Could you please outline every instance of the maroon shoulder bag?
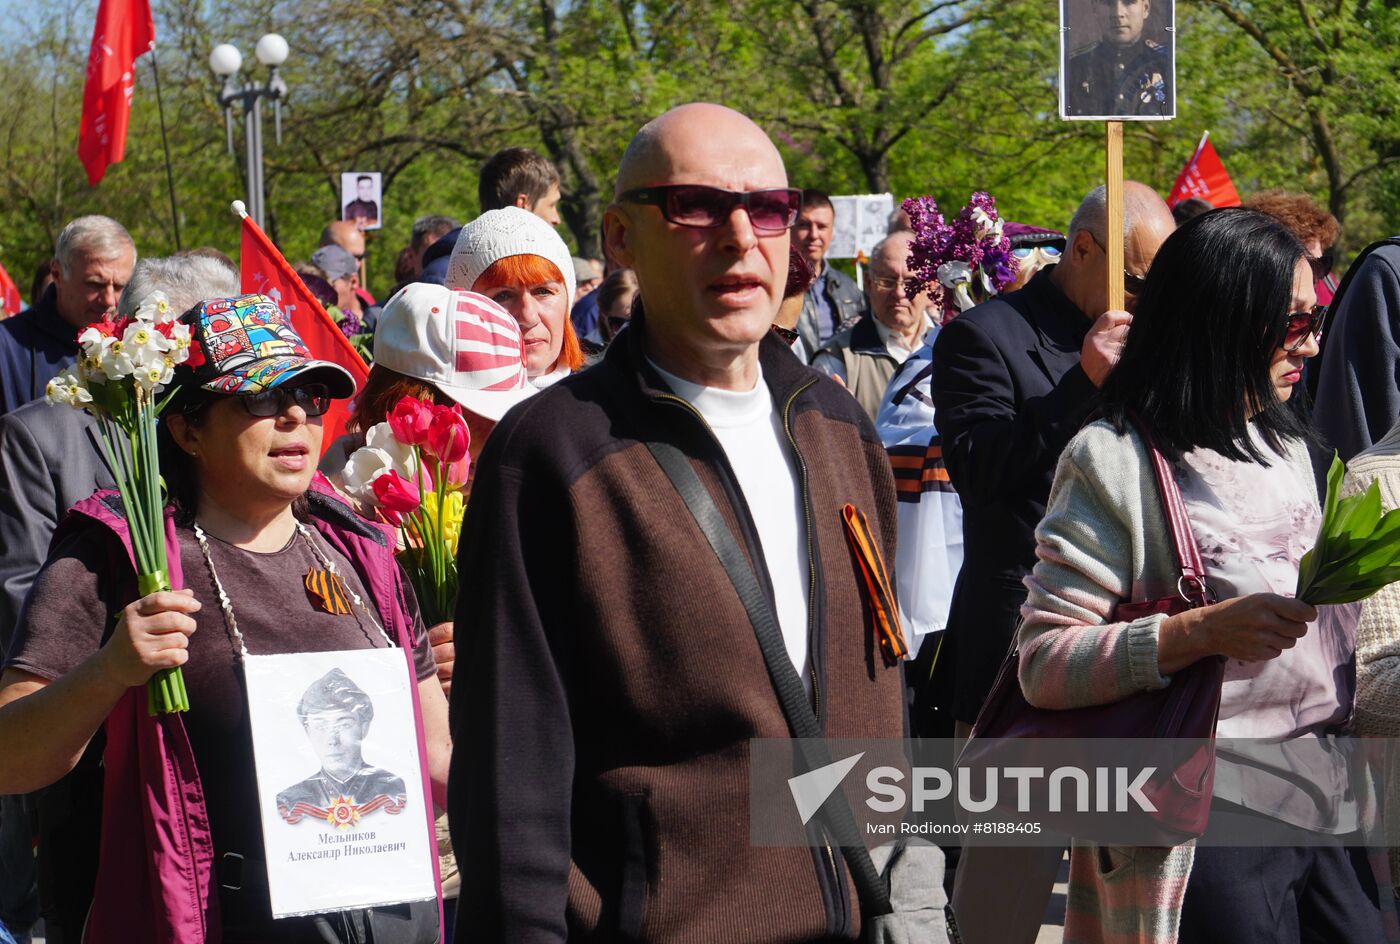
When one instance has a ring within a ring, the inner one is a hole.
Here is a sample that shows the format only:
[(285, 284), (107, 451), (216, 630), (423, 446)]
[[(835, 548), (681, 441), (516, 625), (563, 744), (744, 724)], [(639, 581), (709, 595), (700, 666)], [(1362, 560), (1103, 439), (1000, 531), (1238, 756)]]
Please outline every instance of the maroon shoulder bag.
[[(1025, 698), (1018, 678), (1019, 652), (1014, 641), (980, 714), (957, 766), (973, 770), (973, 783), (982, 783), (977, 771), (1026, 765), (1028, 758), (1038, 757), (1060, 766), (1079, 764), (1097, 768), (1122, 758), (1108, 750), (1065, 741), (1041, 745), (1017, 744), (1018, 739), (1134, 739), (1139, 745), (1133, 758), (1156, 769), (1140, 790), (1155, 810), (1120, 808), (1087, 815), (1078, 811), (1051, 812), (1044, 789), (1033, 813), (1015, 810), (1015, 791), (1005, 791), (986, 818), (1039, 822), (1045, 831), (1116, 844), (1174, 846), (1204, 833), (1209, 816), (1215, 764), (1215, 735), (1224, 669), (1223, 657), (1206, 657), (1172, 674), (1170, 684), (1161, 690), (1139, 692), (1111, 704), (1060, 710), (1033, 707)], [(1133, 415), (1130, 421), (1149, 452), (1179, 573), (1175, 595), (1147, 601), (1119, 603), (1111, 621), (1126, 622), (1157, 613), (1171, 615), (1214, 602), (1182, 499), (1169, 464), (1146, 425)], [(1144, 743), (1141, 739), (1173, 739), (1161, 744)]]

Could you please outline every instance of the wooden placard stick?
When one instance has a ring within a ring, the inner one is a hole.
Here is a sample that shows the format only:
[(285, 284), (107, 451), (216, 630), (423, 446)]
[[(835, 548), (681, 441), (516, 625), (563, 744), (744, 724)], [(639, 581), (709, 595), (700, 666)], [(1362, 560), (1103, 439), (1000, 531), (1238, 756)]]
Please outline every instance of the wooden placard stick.
[(1124, 285), (1124, 264), (1125, 228), (1123, 186), (1123, 125), (1121, 121), (1109, 120), (1105, 125), (1106, 185), (1106, 247), (1108, 284), (1107, 289), (1108, 310), (1122, 310), (1125, 304)]

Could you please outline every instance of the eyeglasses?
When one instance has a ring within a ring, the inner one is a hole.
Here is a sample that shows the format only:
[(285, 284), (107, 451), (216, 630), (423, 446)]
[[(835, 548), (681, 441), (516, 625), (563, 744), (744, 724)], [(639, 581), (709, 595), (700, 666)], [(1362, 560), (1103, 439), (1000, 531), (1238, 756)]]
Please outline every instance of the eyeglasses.
[(277, 416), (284, 412), (292, 403), (302, 408), (308, 417), (322, 415), (328, 410), (330, 399), (327, 385), (319, 383), (311, 383), (289, 388), (279, 387), (247, 395), (242, 395), (237, 398), (250, 415), (263, 418)]
[(883, 276), (877, 277), (871, 276), (870, 281), (871, 286), (883, 292), (893, 291), (911, 283), (913, 279), (907, 279), (903, 277), (892, 278)]
[(620, 195), (619, 200), (658, 207), (663, 217), (674, 224), (695, 228), (715, 228), (725, 225), (738, 205), (744, 208), (754, 229), (759, 232), (774, 233), (788, 229), (795, 224), (801, 205), (801, 191), (793, 188), (780, 188), (735, 192), (707, 186), (682, 184), (657, 186), (630, 190)]
[(1042, 245), (1038, 246), (1028, 246), (1014, 247), (1011, 251), (1012, 255), (1018, 259), (1022, 259), (1029, 258), (1037, 249), (1052, 258), (1059, 258), (1061, 255), (1061, 249), (1053, 245)]
[(1313, 306), (1310, 310), (1290, 313), (1287, 317), (1287, 324), (1282, 345), (1283, 350), (1289, 354), (1302, 347), (1309, 337), (1320, 338), (1328, 310), (1327, 306), (1318, 304)]
[(1335, 253), (1333, 249), (1328, 249), (1317, 257), (1306, 256), (1312, 270), (1315, 281), (1321, 281), (1331, 274), (1335, 261)]
[[(1123, 269), (1124, 288), (1126, 293), (1135, 296), (1142, 294), (1146, 284), (1145, 277), (1135, 275)], [(1107, 254), (1106, 248), (1091, 231), (1091, 237), (1100, 250)]]

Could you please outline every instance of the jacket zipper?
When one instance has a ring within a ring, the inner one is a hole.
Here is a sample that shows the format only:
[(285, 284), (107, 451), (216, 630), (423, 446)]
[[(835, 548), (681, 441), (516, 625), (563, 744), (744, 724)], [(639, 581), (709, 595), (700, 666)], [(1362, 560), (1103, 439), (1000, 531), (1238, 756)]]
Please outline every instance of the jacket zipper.
[[(811, 380), (791, 392), (783, 407), (783, 427), (799, 471), (799, 486), (802, 497), (808, 569), (808, 624), (807, 628), (812, 687), (812, 700), (814, 715), (821, 721), (821, 709), (818, 652), (816, 636), (816, 570), (813, 548), (813, 526), (808, 483), (808, 471), (791, 429), (791, 408), (797, 397), (816, 381)], [(837, 919), (837, 932), (845, 931), (849, 923), (844, 909), (845, 893), (844, 880), (828, 835), (822, 828), (822, 850), (834, 900), (826, 902), (828, 914)], [(742, 491), (714, 432), (702, 414), (684, 398), (669, 394), (657, 394), (657, 399), (677, 404), (695, 417), (719, 448), (728, 473), (741, 495)]]
[[(814, 380), (799, 387), (791, 393), (783, 407), (783, 426), (799, 472), (799, 485), (802, 497), (809, 581), (808, 586), (808, 642), (811, 671), (813, 712), (818, 721), (822, 719), (819, 648), (816, 636), (817, 590), (813, 521), (808, 483), (808, 470), (791, 428), (791, 409), (797, 397), (813, 384)], [(844, 908), (845, 896), (844, 880), (827, 832), (823, 827), (822, 832), (824, 857), (831, 881), (838, 922), (837, 932), (846, 932), (849, 922)]]

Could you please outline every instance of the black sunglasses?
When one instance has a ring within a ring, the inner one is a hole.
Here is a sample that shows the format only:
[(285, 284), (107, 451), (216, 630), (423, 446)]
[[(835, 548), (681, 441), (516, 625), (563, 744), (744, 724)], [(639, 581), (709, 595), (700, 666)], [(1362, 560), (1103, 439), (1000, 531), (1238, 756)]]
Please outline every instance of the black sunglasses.
[(1321, 281), (1331, 274), (1335, 261), (1334, 249), (1328, 249), (1317, 257), (1306, 256), (1314, 276), (1314, 281)]
[(1316, 304), (1310, 310), (1290, 313), (1287, 317), (1287, 324), (1282, 345), (1283, 350), (1288, 353), (1292, 353), (1303, 346), (1309, 336), (1320, 338), (1328, 310), (1326, 305)]
[[(1123, 271), (1124, 289), (1126, 293), (1135, 296), (1142, 294), (1146, 284), (1145, 277), (1134, 275), (1125, 269)], [(1100, 250), (1107, 254), (1106, 248), (1091, 231), (1091, 237)]]
[(773, 234), (794, 226), (801, 207), (802, 191), (792, 188), (778, 188), (741, 192), (735, 192), (709, 186), (680, 184), (632, 189), (620, 195), (619, 200), (658, 207), (663, 217), (674, 224), (696, 228), (717, 228), (727, 223), (736, 207), (744, 207), (754, 230)]
[(289, 388), (279, 387), (236, 397), (251, 416), (266, 418), (280, 415), (293, 403), (302, 408), (308, 417), (323, 415), (328, 409), (331, 398), (327, 386), (321, 383), (310, 383)]

